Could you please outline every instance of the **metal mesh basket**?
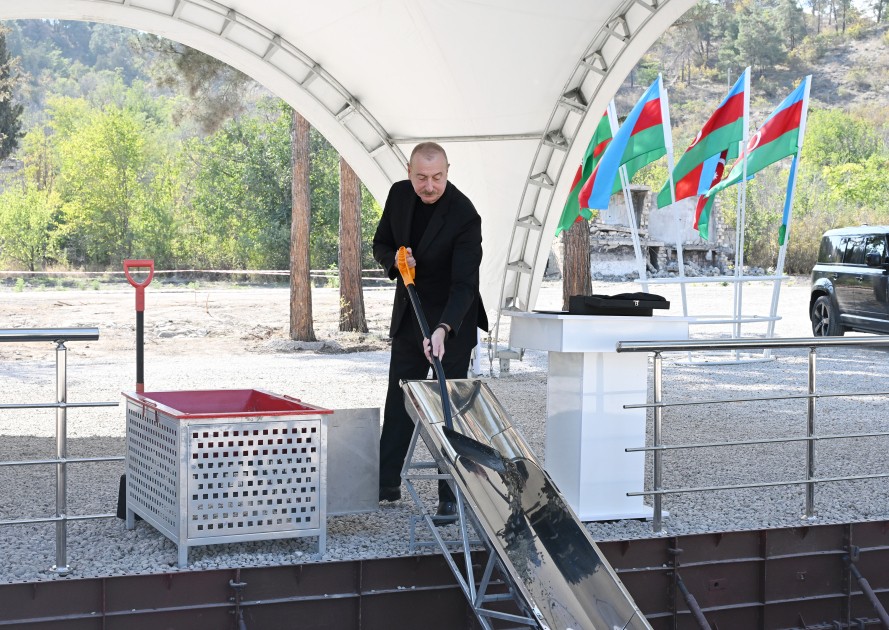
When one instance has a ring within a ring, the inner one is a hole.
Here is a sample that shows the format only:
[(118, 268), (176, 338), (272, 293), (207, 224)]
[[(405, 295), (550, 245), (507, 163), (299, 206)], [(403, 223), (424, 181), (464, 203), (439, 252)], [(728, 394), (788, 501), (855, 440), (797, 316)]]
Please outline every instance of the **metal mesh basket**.
[(324, 551), (326, 536), (326, 435), (328, 410), (257, 390), (220, 390), (216, 391), (125, 393), (127, 426), (127, 526), (132, 529), (136, 513), (179, 546), (179, 566), (186, 566), (188, 546), (303, 536), (317, 536), (319, 553)]

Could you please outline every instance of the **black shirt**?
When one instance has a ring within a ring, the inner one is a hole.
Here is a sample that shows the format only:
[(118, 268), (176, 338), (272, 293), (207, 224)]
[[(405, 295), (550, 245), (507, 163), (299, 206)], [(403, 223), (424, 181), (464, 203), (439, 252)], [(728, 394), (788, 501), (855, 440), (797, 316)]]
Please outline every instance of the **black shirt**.
[(436, 212), (440, 198), (432, 204), (426, 204), (419, 200), (415, 203), (412, 217), (410, 237), (411, 247), (415, 248), (422, 238), (434, 213)]

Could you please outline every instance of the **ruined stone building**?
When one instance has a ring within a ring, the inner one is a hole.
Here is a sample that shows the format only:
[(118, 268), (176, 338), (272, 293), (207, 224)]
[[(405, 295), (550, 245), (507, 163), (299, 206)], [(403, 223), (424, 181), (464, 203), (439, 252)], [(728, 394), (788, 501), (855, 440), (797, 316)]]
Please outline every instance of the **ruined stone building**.
[[(680, 201), (673, 207), (657, 208), (655, 196), (649, 187), (634, 185), (630, 187), (642, 254), (646, 259), (648, 277), (667, 277), (676, 274), (678, 269), (676, 249), (677, 239), (677, 226), (681, 238), (686, 276), (724, 275), (734, 258), (736, 227), (723, 225), (716, 207), (713, 216), (716, 238), (712, 241), (703, 240), (694, 228), (695, 198)], [(638, 278), (638, 267), (623, 193), (612, 196), (609, 208), (598, 212), (590, 222), (591, 269), (594, 279), (623, 279)], [(553, 250), (547, 269), (547, 277), (559, 277), (563, 260), (561, 238), (556, 238), (553, 244)]]

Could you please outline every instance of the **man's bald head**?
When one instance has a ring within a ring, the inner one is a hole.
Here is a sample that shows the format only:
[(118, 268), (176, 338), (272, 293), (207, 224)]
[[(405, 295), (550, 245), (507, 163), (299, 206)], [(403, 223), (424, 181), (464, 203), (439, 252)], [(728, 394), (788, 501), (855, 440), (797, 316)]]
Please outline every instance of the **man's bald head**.
[(412, 151), (409, 162), (414, 163), (415, 156), (419, 156), (427, 160), (432, 160), (438, 155), (444, 156), (443, 157), (445, 164), (447, 164), (447, 156), (445, 150), (438, 144), (434, 142), (423, 142), (416, 145)]

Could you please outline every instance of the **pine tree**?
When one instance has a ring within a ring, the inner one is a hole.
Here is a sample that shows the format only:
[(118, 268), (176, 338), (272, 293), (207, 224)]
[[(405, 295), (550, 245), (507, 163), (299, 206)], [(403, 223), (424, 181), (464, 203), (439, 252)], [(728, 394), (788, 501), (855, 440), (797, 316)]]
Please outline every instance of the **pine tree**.
[(18, 142), (22, 134), (21, 116), (24, 106), (13, 102), (13, 93), (18, 78), (14, 72), (18, 61), (10, 57), (7, 47), (6, 36), (10, 29), (0, 26), (0, 161), (4, 160), (9, 157), (18, 146)]

